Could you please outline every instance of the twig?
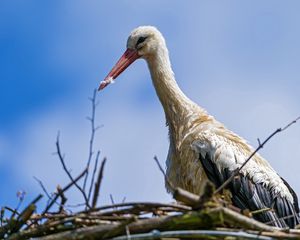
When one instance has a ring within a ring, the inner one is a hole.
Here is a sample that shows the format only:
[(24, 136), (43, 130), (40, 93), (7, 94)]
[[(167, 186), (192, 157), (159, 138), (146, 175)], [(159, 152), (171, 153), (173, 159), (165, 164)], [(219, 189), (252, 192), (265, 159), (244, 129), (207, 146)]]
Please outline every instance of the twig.
[(92, 98), (89, 98), (92, 104), (92, 112), (91, 117), (87, 117), (87, 118), (91, 123), (91, 134), (89, 144), (89, 151), (87, 163), (86, 167), (88, 170), (85, 176), (83, 186), (83, 190), (85, 191), (87, 181), (89, 172), (89, 169), (93, 154), (93, 145), (95, 136), (95, 132), (96, 132), (98, 128), (95, 127), (95, 112), (97, 104), (96, 101), (96, 95), (97, 91), (95, 88), (93, 94)]
[(92, 209), (94, 209), (96, 207), (99, 194), (99, 192), (103, 176), (104, 167), (106, 162), (106, 158), (104, 158), (101, 164), (99, 171), (97, 180), (95, 184), (94, 193), (92, 203)]
[(5, 212), (5, 211), (4, 207), (1, 207), (0, 216), (0, 225), (2, 228), (3, 224), (3, 220)]
[(272, 208), (263, 208), (258, 210), (252, 211), (251, 210), (251, 214), (254, 215), (259, 214), (270, 211), (274, 211), (273, 210)]
[(166, 174), (159, 161), (157, 157), (158, 156), (154, 156), (154, 159), (158, 166), (160, 171), (161, 171), (164, 177), (166, 182), (170, 189), (172, 194), (174, 194), (175, 189), (171, 182), (169, 180)]
[(176, 188), (178, 189), (175, 189), (173, 196), (174, 199), (185, 204), (189, 206), (194, 206), (198, 204), (200, 200), (200, 196), (196, 195), (181, 188)]
[[(253, 234), (241, 231), (230, 231), (208, 230), (189, 230), (167, 231), (161, 231), (154, 230), (150, 233), (146, 233), (134, 234), (130, 235), (130, 239), (135, 240), (142, 240), (146, 239), (150, 240), (161, 239), (213, 239), (221, 239), (231, 237), (234, 239), (245, 239), (268, 240), (276, 240), (272, 237), (260, 236), (256, 235), (258, 234)], [(125, 240), (129, 239), (127, 232), (126, 235), (121, 236), (113, 238), (115, 240)]]
[[(11, 214), (18, 215), (19, 217), (20, 213), (15, 209), (11, 208), (7, 206), (5, 206), (1, 208), (1, 213), (3, 209), (4, 212), (5, 209), (11, 212), (13, 213)], [(4, 214), (3, 215), (4, 217)]]
[(264, 223), (268, 225), (269, 225), (273, 223), (278, 221), (279, 220), (284, 220), (292, 218), (296, 218), (298, 217), (294, 214), (290, 214), (292, 215), (288, 215), (277, 219), (270, 221)]
[[(13, 220), (16, 214), (19, 215), (18, 210), (22, 203), (24, 199), (24, 197), (26, 193), (23, 191), (19, 191), (17, 192), (17, 196), (19, 200), (19, 201), (16, 208), (12, 211), (12, 215), (10, 217), (10, 221)], [(10, 208), (5, 208), (8, 209)]]
[(224, 221), (230, 225), (231, 226), (239, 226), (239, 228), (247, 229), (251, 230), (250, 229), (262, 231), (273, 231), (280, 230), (280, 228), (267, 225), (264, 223), (260, 222), (236, 212), (228, 208), (224, 207), (220, 207), (213, 210), (211, 210), (211, 213), (215, 211), (217, 212), (221, 211), (224, 215)]
[(113, 198), (112, 194), (108, 195), (110, 196), (110, 198), (112, 205), (115, 205), (115, 202)]
[[(258, 231), (269, 231), (276, 233), (275, 231), (279, 231), (279, 228), (271, 227), (242, 215), (225, 208), (220, 207), (209, 210), (203, 210), (196, 212), (189, 212), (181, 215), (167, 216), (163, 216), (154, 218), (137, 220), (129, 224), (128, 227), (132, 238), (132, 234), (141, 233), (146, 233), (156, 229), (160, 231), (168, 231), (176, 229), (175, 227), (178, 226), (182, 229), (194, 229), (192, 228), (202, 229), (213, 228), (221, 225), (232, 224), (240, 227), (254, 230)], [(121, 232), (117, 231), (116, 233), (112, 233), (118, 226), (122, 227), (122, 222), (114, 224), (104, 224), (75, 229), (61, 233), (54, 234), (40, 238), (45, 240), (68, 239), (100, 239), (108, 233), (110, 238), (120, 234), (126, 234), (125, 225)], [(289, 236), (286, 233), (280, 232), (282, 238)]]
[(26, 192), (21, 190), (17, 192), (17, 197), (19, 198), (19, 202), (16, 208), (16, 211), (18, 211), (21, 205), (24, 200), (26, 193)]
[[(36, 177), (34, 176), (33, 178), (37, 181), (48, 198), (49, 204), (50, 202), (51, 201), (52, 201), (53, 196), (50, 195), (46, 189), (42, 181)], [(86, 206), (86, 203), (78, 203), (80, 204), (75, 204), (71, 205), (73, 204), (64, 205), (64, 207), (71, 208), (76, 208), (82, 206)], [(61, 203), (60, 203), (56, 201), (55, 200), (55, 204), (56, 204), (60, 207), (61, 207)], [(54, 192), (52, 195), (56, 195)]]
[[(70, 187), (76, 184), (76, 182), (80, 180), (86, 173), (87, 169), (83, 169), (85, 170), (79, 175), (75, 179), (71, 180), (71, 182), (62, 189), (63, 192), (67, 191)], [(55, 194), (55, 196), (51, 201), (46, 207), (42, 213), (41, 215), (43, 215), (48, 212), (48, 211), (53, 205), (56, 201), (59, 196), (58, 194)]]
[(93, 213), (100, 217), (102, 217), (107, 216), (105, 217), (114, 216), (120, 216), (124, 215), (129, 216), (138, 216), (138, 218), (147, 218), (146, 214), (151, 213), (157, 216), (161, 215), (165, 215), (162, 213), (178, 213), (180, 214), (189, 210), (180, 210), (176, 208), (168, 207), (157, 207), (149, 205), (137, 205), (135, 206), (129, 207), (120, 209), (120, 208), (115, 207), (114, 209), (110, 211), (106, 211), (95, 213)]
[(282, 128), (279, 128), (277, 129), (271, 134), (261, 143), (259, 139), (258, 141), (259, 145), (258, 146), (255, 150), (246, 160), (239, 168), (235, 169), (232, 175), (213, 193), (215, 194), (219, 193), (222, 189), (226, 187), (234, 178), (236, 176), (237, 176), (244, 167), (257, 152), (264, 147), (264, 146), (272, 137), (281, 132), (284, 131), (291, 126), (291, 125), (296, 123), (300, 118), (300, 116), (298, 117), (292, 121)]
[[(177, 204), (170, 204), (154, 202), (129, 202), (125, 203), (120, 203), (113, 205), (107, 205), (92, 209), (94, 210), (92, 211), (100, 211), (109, 209), (113, 209), (117, 208), (126, 207), (145, 206), (150, 207), (171, 207), (180, 210), (190, 210), (192, 209), (188, 206)], [(83, 211), (79, 213), (86, 213), (91, 211)]]
[[(29, 221), (30, 219), (31, 223), (27, 225), (27, 227), (23, 230), (26, 230), (30, 228), (33, 225), (38, 222), (39, 219), (34, 219), (32, 218), (33, 214), (36, 209), (36, 205), (35, 205), (43, 196), (44, 195), (40, 194), (22, 211), (22, 212), (19, 216), (17, 220), (20, 222), (21, 221), (23, 221), (24, 224), (28, 219)], [(25, 218), (25, 222), (24, 220)]]
[(62, 213), (64, 211), (64, 207), (67, 200), (66, 196), (65, 196), (64, 192), (59, 184), (57, 187), (57, 193), (58, 195), (61, 199), (61, 203), (59, 207), (59, 213)]
[[(90, 208), (89, 202), (85, 192), (77, 183), (78, 182), (74, 180), (69, 170), (68, 170), (64, 161), (64, 157), (61, 153), (59, 139), (59, 132), (57, 136), (56, 146), (57, 150), (57, 154), (65, 172), (66, 172), (68, 176), (71, 181), (72, 182), (73, 182), (77, 189), (81, 192), (84, 199), (88, 208)], [(83, 171), (85, 171), (85, 175), (88, 170), (87, 168)]]
[(104, 239), (106, 239), (123, 233), (127, 226), (128, 229), (128, 225), (136, 220), (136, 218), (134, 217), (132, 217), (122, 222), (114, 228), (107, 232), (101, 237)]
[(44, 196), (41, 194), (39, 194), (24, 210), (20, 213), (16, 221), (16, 222), (13, 227), (10, 227), (13, 229), (12, 232), (15, 232), (19, 230), (30, 218), (36, 209), (36, 203)]
[(131, 238), (130, 231), (128, 226), (127, 225), (125, 229), (126, 231), (126, 238), (127, 240), (131, 240)]
[(92, 189), (94, 185), (94, 180), (98, 165), (99, 158), (100, 154), (100, 151), (98, 151), (96, 156), (94, 168), (91, 181), (88, 195), (88, 201), (90, 201), (91, 193), (92, 193)]
[(49, 199), (51, 200), (52, 198), (46, 189), (42, 181), (36, 177), (34, 176), (32, 177), (38, 182), (41, 187), (43, 191), (46, 195), (48, 198)]

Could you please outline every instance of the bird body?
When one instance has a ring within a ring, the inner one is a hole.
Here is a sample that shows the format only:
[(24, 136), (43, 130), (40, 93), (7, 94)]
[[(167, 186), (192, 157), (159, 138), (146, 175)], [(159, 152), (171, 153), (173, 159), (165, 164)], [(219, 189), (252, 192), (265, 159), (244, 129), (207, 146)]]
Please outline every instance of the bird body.
[[(181, 90), (177, 84), (172, 70), (168, 52), (164, 38), (158, 30), (153, 27), (147, 26), (136, 28), (130, 35), (127, 42), (127, 50), (116, 65), (101, 84), (99, 88), (104, 88), (133, 62), (139, 58), (144, 58), (147, 62), (156, 92), (164, 109), (167, 124), (169, 128), (170, 145), (166, 163), (168, 181), (175, 187), (180, 187), (199, 195), (207, 180), (211, 181), (218, 187), (233, 174), (234, 170), (241, 166), (254, 150), (245, 140), (226, 128), (212, 116), (186, 96)], [(232, 194), (232, 202), (239, 208), (254, 211), (260, 209), (269, 208), (273, 211), (267, 211), (256, 215), (255, 218), (263, 222), (280, 227), (293, 227), (299, 223), (299, 212), (297, 196), (285, 180), (280, 177), (265, 159), (256, 153), (228, 186)], [(166, 188), (170, 191), (170, 187), (167, 183)], [(289, 216), (287, 220), (283, 218)]]

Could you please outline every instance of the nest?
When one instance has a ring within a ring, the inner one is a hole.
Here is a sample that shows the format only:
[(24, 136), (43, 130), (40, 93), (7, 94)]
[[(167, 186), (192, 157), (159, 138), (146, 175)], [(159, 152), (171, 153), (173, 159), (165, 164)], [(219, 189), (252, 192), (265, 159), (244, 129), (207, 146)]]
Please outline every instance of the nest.
[(251, 212), (242, 212), (238, 209), (225, 201), (223, 195), (214, 195), (212, 186), (207, 184), (202, 198), (179, 188), (175, 190), (173, 195), (177, 202), (173, 203), (139, 202), (132, 202), (108, 205), (75, 213), (68, 213), (62, 208), (58, 211), (54, 213), (46, 213), (38, 214), (34, 213), (37, 203), (41, 197), (41, 194), (19, 214), (14, 214), (4, 222), (2, 218), (2, 225), (0, 229), (0, 237), (11, 240), (28, 239), (54, 240), (59, 239), (116, 239), (120, 240), (131, 239), (181, 239), (185, 238), (210, 239), (251, 239), (300, 239), (300, 230), (294, 229), (282, 229), (270, 226), (257, 221), (251, 218)]

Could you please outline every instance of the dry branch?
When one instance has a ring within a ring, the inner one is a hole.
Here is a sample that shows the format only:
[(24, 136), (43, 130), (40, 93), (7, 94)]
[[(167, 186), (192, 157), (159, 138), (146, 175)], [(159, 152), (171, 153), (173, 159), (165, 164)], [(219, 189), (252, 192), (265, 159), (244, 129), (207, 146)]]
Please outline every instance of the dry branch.
[[(68, 184), (62, 189), (62, 192), (65, 192), (66, 191), (82, 178), (85, 174), (87, 170), (85, 168), (84, 171), (80, 174)], [(55, 194), (55, 196), (54, 197), (46, 207), (42, 213), (42, 215), (46, 214), (50, 208), (51, 208), (58, 198), (59, 196), (59, 194)]]
[(169, 180), (165, 172), (158, 159), (157, 156), (154, 156), (154, 159), (156, 163), (157, 164), (159, 169), (163, 175), (165, 180), (165, 181), (169, 187), (171, 191), (172, 194), (174, 194), (175, 188)]
[[(107, 237), (113, 237), (122, 234), (126, 234), (126, 230), (125, 226), (126, 224), (130, 234), (145, 233), (153, 230), (154, 229), (161, 231), (182, 230), (205, 229), (210, 229), (219, 226), (225, 226), (234, 222), (234, 226), (239, 226), (240, 222), (243, 224), (239, 227), (246, 227), (253, 230), (260, 231), (267, 231), (278, 232), (279, 229), (265, 225), (254, 220), (253, 221), (247, 217), (241, 215), (237, 216), (237, 213), (222, 207), (212, 209), (204, 209), (200, 211), (187, 213), (176, 216), (164, 216), (153, 218), (138, 220), (129, 223), (133, 218), (127, 221), (114, 224), (105, 224), (77, 229), (70, 231), (66, 231), (62, 233), (59, 233), (40, 238), (41, 240), (70, 239), (101, 239)], [(282, 236), (289, 236), (285, 233), (281, 233)]]
[(258, 140), (258, 146), (253, 152), (245, 161), (239, 168), (237, 168), (231, 176), (215, 191), (215, 194), (219, 193), (219, 192), (227, 186), (240, 172), (243, 168), (252, 158), (259, 150), (263, 148), (266, 143), (273, 137), (277, 134), (284, 131), (297, 122), (300, 118), (300, 116), (295, 119), (282, 128), (279, 128), (277, 129), (272, 133), (261, 143), (259, 139)]
[[(195, 211), (189, 206), (177, 204), (170, 204), (147, 202), (122, 203), (118, 204), (104, 206), (94, 209), (71, 214), (47, 214), (35, 216), (31, 216), (30, 221), (46, 219), (42, 224), (36, 224), (26, 230), (20, 231), (11, 235), (9, 239), (25, 239), (37, 237), (40, 239), (98, 239), (111, 238), (119, 236), (117, 239), (122, 239), (129, 234), (132, 239), (140, 239), (147, 236), (151, 239), (155, 236), (169, 236), (170, 231), (174, 232), (180, 236), (188, 236), (196, 238), (206, 231), (208, 237), (210, 232), (214, 236), (221, 235), (236, 237), (236, 239), (254, 236), (261, 236), (261, 239), (284, 239), (300, 239), (300, 230), (289, 230), (281, 229), (264, 224), (223, 206), (223, 202), (214, 197), (201, 205), (203, 207)], [(188, 192), (179, 190), (179, 196), (183, 196), (190, 205), (198, 204), (201, 197)], [(135, 235), (138, 234), (149, 234), (152, 230), (158, 231), (156, 235)], [(149, 216), (149, 213), (160, 213), (160, 215), (153, 217)]]
[(66, 196), (65, 195), (63, 190), (59, 184), (57, 187), (57, 193), (61, 200), (61, 202), (59, 206), (59, 213), (65, 212), (64, 211), (64, 207), (67, 200)]
[[(83, 191), (85, 191), (88, 178), (89, 170), (93, 154), (94, 154), (93, 146), (94, 144), (95, 134), (99, 127), (95, 127), (96, 108), (98, 104), (96, 102), (96, 96), (97, 91), (98, 90), (94, 89), (93, 96), (90, 98), (89, 99), (91, 102), (92, 106), (92, 110), (91, 117), (87, 117), (91, 124), (91, 134), (89, 144), (89, 151), (87, 163), (86, 167), (88, 170), (85, 176), (83, 186)], [(97, 157), (96, 158), (97, 160)]]
[(94, 183), (95, 176), (97, 171), (98, 164), (100, 153), (100, 151), (98, 151), (95, 159), (95, 163), (93, 172), (90, 185), (88, 195), (88, 199), (90, 202), (90, 199)]
[[(56, 143), (57, 154), (62, 165), (64, 170), (68, 176), (71, 181), (72, 182), (73, 182), (77, 189), (81, 192), (84, 199), (87, 207), (89, 207), (89, 204), (88, 199), (85, 192), (83, 188), (77, 184), (77, 181), (74, 181), (74, 180), (70, 172), (67, 168), (64, 159), (64, 157), (61, 152), (60, 147), (59, 137), (59, 133), (58, 132)], [(88, 168), (86, 168), (85, 175), (88, 172)]]
[(273, 240), (274, 238), (263, 236), (261, 236), (256, 233), (251, 234), (246, 232), (238, 231), (226, 230), (228, 231), (222, 230), (223, 231), (217, 230), (188, 230), (166, 231), (160, 231), (154, 230), (149, 233), (135, 234), (128, 236), (129, 235), (112, 238), (115, 240), (125, 240), (129, 239), (134, 240), (149, 239), (147, 240), (162, 239), (206, 239), (217, 239), (230, 237), (228, 239), (246, 239), (267, 240)]
[(106, 158), (104, 158), (101, 164), (99, 171), (97, 180), (95, 184), (93, 199), (92, 204), (92, 208), (94, 209), (96, 207), (99, 194), (99, 192), (103, 176), (104, 167), (106, 162)]

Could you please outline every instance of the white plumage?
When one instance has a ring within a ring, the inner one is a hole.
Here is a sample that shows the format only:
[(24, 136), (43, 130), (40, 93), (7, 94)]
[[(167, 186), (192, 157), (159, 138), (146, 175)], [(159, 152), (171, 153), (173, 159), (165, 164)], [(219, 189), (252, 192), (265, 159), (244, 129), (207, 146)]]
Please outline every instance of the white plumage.
[[(206, 131), (200, 133), (198, 139), (193, 144), (194, 150), (199, 153), (204, 157), (207, 153), (210, 155), (212, 160), (217, 166), (220, 171), (227, 168), (231, 171), (233, 171), (242, 165), (244, 162), (254, 150), (251, 148), (247, 149), (243, 149), (243, 145), (242, 147), (241, 144), (231, 141), (227, 138), (214, 133), (214, 130)], [(261, 183), (265, 186), (271, 189), (274, 193), (286, 198), (292, 203), (294, 202), (293, 198), (287, 187), (283, 182), (279, 176), (269, 164), (257, 153), (254, 159), (250, 160), (247, 164), (241, 171), (242, 174), (249, 177), (255, 183)], [(242, 140), (240, 137), (239, 139), (241, 142)]]
[[(101, 84), (99, 90), (104, 88), (138, 58), (146, 59), (155, 89), (164, 109), (170, 137), (170, 146), (167, 159), (167, 176), (172, 185), (185, 189), (194, 193), (199, 194), (208, 179), (218, 187), (246, 160), (253, 151), (252, 147), (248, 145), (246, 141), (226, 128), (203, 109), (192, 101), (181, 91), (176, 82), (171, 66), (168, 52), (164, 38), (156, 28), (149, 26), (143, 26), (133, 30), (127, 41), (127, 50)], [(228, 188), (232, 193), (232, 200), (234, 204), (242, 209), (248, 208), (252, 211), (264, 208), (270, 208), (274, 210), (255, 215), (256, 219), (281, 227), (293, 227), (299, 223), (298, 211), (299, 212), (297, 196), (288, 184), (274, 170), (264, 158), (257, 153), (245, 166), (237, 177), (229, 184)]]

